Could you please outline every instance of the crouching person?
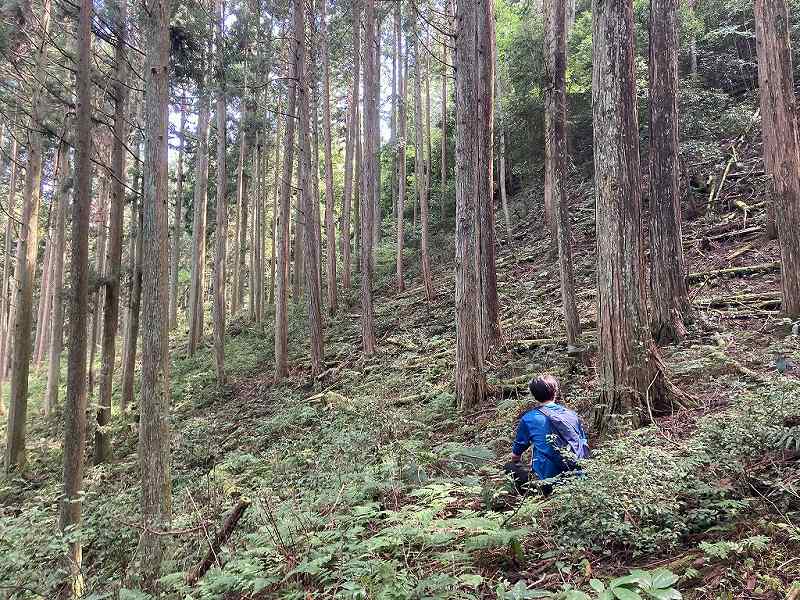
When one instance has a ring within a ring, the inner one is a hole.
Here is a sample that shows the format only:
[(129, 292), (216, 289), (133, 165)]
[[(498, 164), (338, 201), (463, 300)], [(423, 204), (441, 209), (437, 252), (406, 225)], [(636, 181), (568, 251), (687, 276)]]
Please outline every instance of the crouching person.
[[(575, 472), (578, 467), (578, 461), (589, 457), (588, 438), (576, 413), (557, 403), (559, 388), (558, 380), (549, 375), (543, 375), (530, 381), (529, 390), (537, 404), (521, 416), (512, 450), (512, 461), (505, 466), (505, 472), (512, 477), (516, 491), (521, 494), (529, 493), (539, 488), (546, 497), (551, 493), (553, 480), (563, 474)], [(529, 468), (521, 463), (521, 456), (528, 448), (532, 448), (532, 462)]]

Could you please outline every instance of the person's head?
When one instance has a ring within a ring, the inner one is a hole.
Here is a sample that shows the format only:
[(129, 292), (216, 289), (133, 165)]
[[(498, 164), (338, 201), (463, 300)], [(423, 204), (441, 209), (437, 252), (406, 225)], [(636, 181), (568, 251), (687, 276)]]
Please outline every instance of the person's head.
[(559, 383), (552, 375), (546, 374), (531, 380), (528, 385), (530, 393), (536, 401), (541, 403), (556, 400), (559, 390)]

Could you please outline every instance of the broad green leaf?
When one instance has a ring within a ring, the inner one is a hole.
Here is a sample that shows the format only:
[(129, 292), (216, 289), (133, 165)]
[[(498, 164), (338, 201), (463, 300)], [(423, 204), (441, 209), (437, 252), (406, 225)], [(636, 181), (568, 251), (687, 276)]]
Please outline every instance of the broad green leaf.
[(475, 574), (464, 574), (459, 577), (460, 580), (465, 586), (473, 588), (478, 587), (484, 580), (482, 576)]
[(654, 588), (664, 589), (672, 587), (679, 579), (679, 577), (667, 569), (659, 569), (651, 572), (651, 583)]
[(640, 594), (629, 589), (625, 587), (614, 587), (612, 590), (615, 597), (619, 600), (642, 600)]
[(664, 589), (660, 588), (653, 588), (645, 590), (648, 595), (655, 600), (681, 600), (682, 596), (680, 592), (673, 588)]
[(597, 579), (591, 579), (589, 583), (590, 587), (594, 590), (599, 593), (601, 593), (606, 589), (604, 583), (601, 581)]
[(564, 600), (590, 600), (588, 595), (583, 592), (579, 590), (570, 590), (565, 593)]

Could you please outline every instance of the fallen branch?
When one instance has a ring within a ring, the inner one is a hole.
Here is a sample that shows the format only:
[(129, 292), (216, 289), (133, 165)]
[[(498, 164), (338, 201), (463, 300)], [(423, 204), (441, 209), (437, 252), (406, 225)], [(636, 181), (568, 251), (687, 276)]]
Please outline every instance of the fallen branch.
[(735, 277), (752, 274), (768, 273), (780, 270), (780, 262), (776, 261), (775, 262), (765, 263), (740, 267), (736, 267), (714, 270), (705, 272), (691, 273), (687, 276), (687, 281), (692, 282), (710, 278), (729, 276)]
[(225, 520), (222, 527), (216, 536), (203, 560), (190, 570), (186, 581), (189, 586), (194, 586), (200, 578), (202, 578), (215, 562), (221, 548), (226, 543), (230, 537), (246, 509), (250, 506), (250, 501), (246, 498), (242, 498), (234, 509)]
[(704, 308), (718, 308), (722, 307), (753, 303), (766, 304), (768, 305), (774, 303), (780, 304), (782, 298), (780, 293), (772, 292), (767, 293), (758, 293), (748, 294), (730, 295), (701, 299), (694, 302), (696, 306)]

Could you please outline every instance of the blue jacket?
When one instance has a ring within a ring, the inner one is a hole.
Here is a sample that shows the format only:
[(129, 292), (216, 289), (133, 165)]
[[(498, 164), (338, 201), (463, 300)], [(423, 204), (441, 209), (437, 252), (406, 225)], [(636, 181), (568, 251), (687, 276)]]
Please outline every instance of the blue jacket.
[[(556, 477), (561, 473), (569, 470), (557, 449), (550, 442), (548, 436), (558, 435), (550, 421), (543, 413), (536, 409), (532, 409), (523, 415), (519, 423), (512, 451), (516, 455), (520, 455), (533, 445), (532, 460), (532, 470), (540, 480)], [(549, 402), (544, 405), (553, 410), (567, 411), (570, 410), (554, 402)], [(586, 438), (586, 433), (581, 427), (579, 432), (582, 437)]]

